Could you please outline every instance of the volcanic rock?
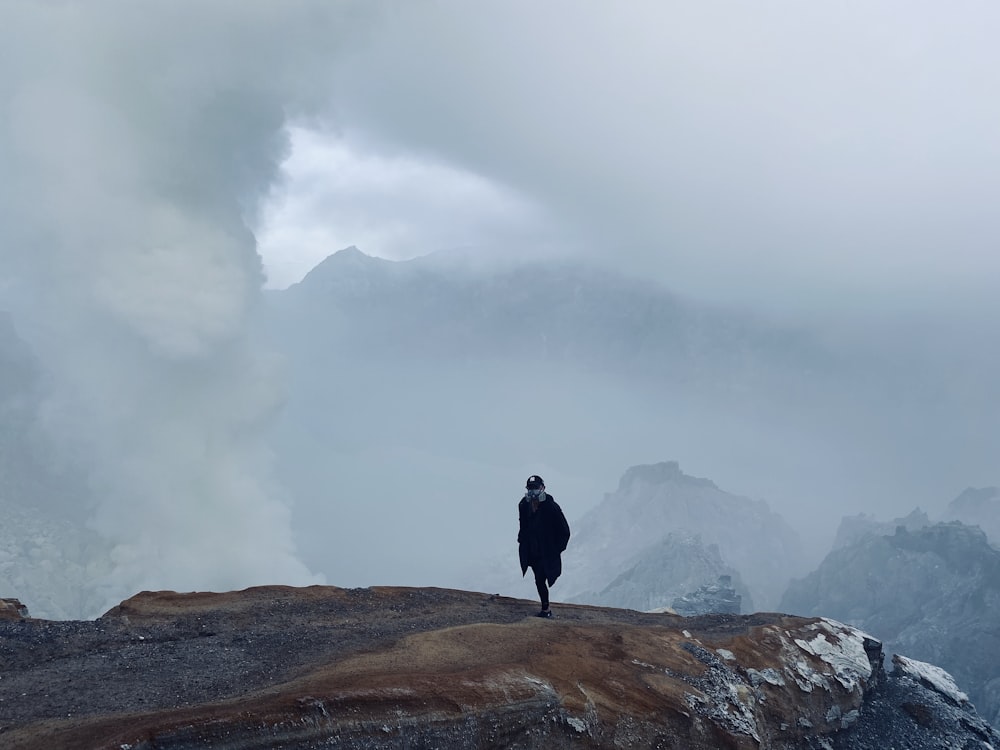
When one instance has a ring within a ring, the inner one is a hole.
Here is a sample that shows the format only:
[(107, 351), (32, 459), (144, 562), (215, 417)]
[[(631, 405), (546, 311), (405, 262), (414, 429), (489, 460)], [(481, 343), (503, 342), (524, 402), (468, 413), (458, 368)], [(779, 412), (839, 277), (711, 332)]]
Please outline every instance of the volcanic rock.
[(856, 750), (870, 745), (851, 744), (859, 726), (874, 738), (894, 726), (889, 740), (917, 749), (1000, 740), (969, 706), (951, 706), (950, 714), (937, 709), (935, 688), (911, 679), (906, 685), (883, 671), (881, 645), (854, 628), (829, 620), (776, 614), (690, 618), (556, 603), (552, 621), (533, 617), (534, 604), (523, 600), (443, 589), (370, 588), (365, 589), (263, 587), (230, 593), (143, 592), (94, 621), (51, 622), (34, 620), (0, 622), (0, 743), (12, 750), (70, 747), (147, 749), (214, 748), (570, 748), (655, 747), (694, 750), (723, 748), (784, 750), (829, 747)]
[(0, 620), (17, 620), (29, 617), (27, 607), (18, 600), (13, 598), (2, 598), (0, 601)]
[(703, 585), (693, 592), (675, 599), (672, 608), (678, 615), (689, 616), (713, 613), (719, 613), (740, 614), (742, 599), (732, 586), (732, 582), (730, 576), (720, 576), (716, 583)]
[(886, 643), (888, 649), (941, 666), (953, 675), (978, 709), (996, 727), (1000, 727), (1000, 607), (1000, 552), (988, 544), (985, 534), (978, 528), (951, 521), (912, 531), (900, 525), (892, 535), (870, 535), (830, 553), (814, 573), (790, 585), (781, 603), (781, 610), (828, 616), (860, 628)]

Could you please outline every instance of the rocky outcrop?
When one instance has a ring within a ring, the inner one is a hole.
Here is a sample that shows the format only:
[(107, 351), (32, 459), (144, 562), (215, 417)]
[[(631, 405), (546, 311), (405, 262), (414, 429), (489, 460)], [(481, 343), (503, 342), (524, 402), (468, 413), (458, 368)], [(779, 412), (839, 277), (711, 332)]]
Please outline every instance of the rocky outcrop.
[(1000, 734), (980, 716), (957, 688), (949, 675), (933, 665), (894, 655), (892, 660), (894, 669), (879, 689), (872, 692), (857, 722), (849, 732), (833, 737), (828, 746), (831, 750), (885, 750), (889, 748), (905, 748), (909, 750), (941, 750), (946, 747), (967, 750), (993, 750)]
[[(658, 747), (678, 750), (868, 748), (868, 736), (911, 748), (982, 747), (1000, 740), (967, 704), (943, 712), (936, 701), (945, 679), (925, 681), (883, 672), (881, 645), (855, 629), (831, 620), (774, 614), (689, 618), (557, 603), (555, 620), (532, 618), (532, 602), (453, 590), (388, 588), (357, 589), (265, 587), (226, 594), (142, 593), (91, 622), (0, 622), (0, 738), (5, 749), (68, 747), (145, 749), (218, 748), (579, 748)], [(939, 672), (917, 666), (913, 670), (940, 678)]]
[(0, 598), (0, 620), (19, 620), (29, 617), (27, 607), (18, 600), (13, 598)]
[(672, 605), (672, 610), (681, 616), (692, 616), (713, 613), (739, 614), (742, 606), (742, 598), (733, 587), (730, 576), (725, 575), (720, 577), (716, 583), (702, 585), (694, 592), (675, 598)]
[(650, 590), (649, 596), (669, 596), (664, 604), (700, 585), (712, 583), (722, 574), (740, 575), (756, 608), (774, 609), (794, 571), (804, 571), (804, 554), (797, 534), (763, 501), (737, 496), (721, 490), (710, 480), (686, 475), (675, 461), (631, 467), (623, 476), (615, 493), (606, 495), (603, 501), (575, 523), (573, 539), (565, 557), (565, 567), (579, 583), (569, 596), (579, 600), (589, 591), (602, 592), (610, 583), (648, 557), (663, 556), (656, 549), (671, 534), (697, 538), (708, 547), (715, 546), (726, 569), (706, 570), (706, 576), (671, 592)]
[(860, 628), (885, 642), (890, 649), (938, 665), (950, 672), (980, 711), (995, 726), (1000, 726), (1000, 638), (996, 632), (1000, 616), (1000, 552), (989, 545), (981, 529), (954, 522), (941, 523), (910, 532), (900, 525), (892, 535), (870, 535), (830, 553), (815, 572), (789, 586), (780, 609), (809, 615), (821, 613)]

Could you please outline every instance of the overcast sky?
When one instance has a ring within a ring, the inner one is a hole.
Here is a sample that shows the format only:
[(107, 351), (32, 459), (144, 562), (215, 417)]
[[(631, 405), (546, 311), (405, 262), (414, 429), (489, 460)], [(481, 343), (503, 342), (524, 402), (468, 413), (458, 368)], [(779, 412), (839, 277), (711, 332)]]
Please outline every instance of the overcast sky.
[(287, 285), (329, 251), (354, 243), (370, 254), (399, 259), (457, 245), (495, 245), (510, 241), (557, 243), (647, 275), (694, 296), (795, 310), (855, 308), (890, 311), (993, 310), (1000, 273), (1000, 65), (1000, 6), (990, 2), (931, 3), (876, 0), (822, 5), (796, 2), (724, 3), (628, 2), (392, 3), (336, 61), (332, 105), (323, 135), (297, 130), (285, 185), (269, 204), (260, 245), (273, 286)]
[[(93, 525), (111, 541), (124, 587), (248, 585), (266, 574), (297, 584), (315, 580), (297, 556), (286, 504), (265, 460), (268, 430), (283, 398), (280, 373), (251, 335), (262, 283), (292, 284), (326, 255), (352, 243), (372, 255), (404, 259), (446, 248), (573, 253), (659, 282), (688, 297), (752, 307), (797, 320), (863, 319), (844, 330), (884, 349), (891, 329), (920, 344), (922, 360), (952, 368), (947, 384), (973, 381), (970, 421), (992, 427), (1000, 365), (993, 338), (1000, 284), (1000, 6), (992, 2), (667, 2), (396, 0), (108, 0), (0, 2), (0, 309), (8, 310), (46, 372), (48, 391), (40, 426), (88, 468), (97, 501)], [(245, 523), (232, 544), (221, 544), (235, 514)]]

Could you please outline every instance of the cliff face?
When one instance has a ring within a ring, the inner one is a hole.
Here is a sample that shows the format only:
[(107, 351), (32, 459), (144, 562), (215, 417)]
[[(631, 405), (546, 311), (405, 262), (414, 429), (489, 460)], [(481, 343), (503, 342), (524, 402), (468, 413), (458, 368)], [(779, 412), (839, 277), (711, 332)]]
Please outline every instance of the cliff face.
[(832, 552), (816, 571), (789, 586), (781, 605), (782, 609), (810, 615), (821, 613), (865, 630), (886, 643), (894, 651), (944, 667), (966, 689), (979, 711), (996, 727), (1000, 727), (1000, 636), (996, 630), (1000, 617), (1000, 552), (989, 544), (982, 530), (956, 522), (940, 523), (910, 531), (900, 524), (892, 535), (868, 535)]
[(0, 734), (4, 748), (317, 748), (322, 747), (557, 748), (602, 747), (721, 748), (873, 748), (899, 742), (910, 748), (983, 747), (1000, 739), (955, 692), (941, 689), (936, 671), (919, 666), (885, 675), (880, 645), (855, 629), (829, 620), (772, 614), (686, 618), (576, 605), (555, 605), (556, 619), (538, 620), (529, 601), (452, 590), (385, 588), (362, 589), (265, 587), (227, 594), (142, 593), (89, 622), (5, 621), (0, 623)]

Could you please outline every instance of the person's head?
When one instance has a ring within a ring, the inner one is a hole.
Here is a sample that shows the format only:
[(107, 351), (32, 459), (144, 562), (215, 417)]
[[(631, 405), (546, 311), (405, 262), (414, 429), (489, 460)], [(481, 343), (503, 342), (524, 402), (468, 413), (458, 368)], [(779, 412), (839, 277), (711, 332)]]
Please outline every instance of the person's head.
[(536, 475), (532, 475), (527, 480), (525, 485), (526, 489), (525, 496), (531, 499), (541, 500), (545, 498), (545, 487), (544, 482), (540, 476)]

